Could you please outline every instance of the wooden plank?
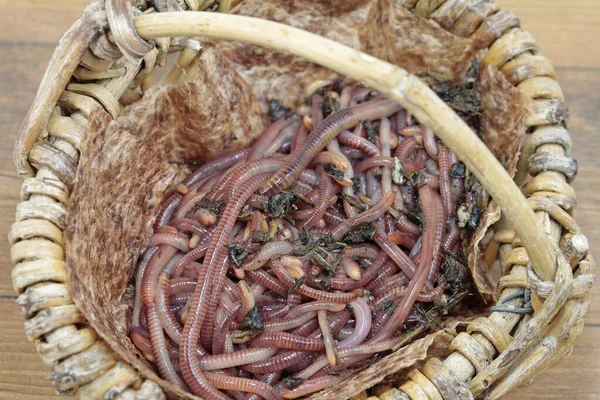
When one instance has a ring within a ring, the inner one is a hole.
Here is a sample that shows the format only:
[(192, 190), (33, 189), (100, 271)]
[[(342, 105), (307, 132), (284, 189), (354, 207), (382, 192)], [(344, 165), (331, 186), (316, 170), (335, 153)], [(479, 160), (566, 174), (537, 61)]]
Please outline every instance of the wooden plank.
[[(23, 320), (13, 299), (0, 298), (0, 356), (0, 399), (16, 399), (20, 398), (45, 399), (58, 398), (48, 379), (52, 368), (42, 363), (33, 343), (27, 341), (23, 328)], [(9, 271), (6, 260), (3, 256), (0, 268), (0, 276)]]
[(513, 12), (520, 17), (524, 29), (532, 33), (540, 45), (544, 54), (552, 60), (558, 66), (597, 68), (600, 57), (600, 47), (595, 39), (600, 37), (600, 9), (598, 0), (496, 0), (502, 7)]
[[(34, 98), (49, 59), (53, 51), (52, 47), (42, 47), (26, 43), (9, 47), (3, 48), (3, 60), (10, 61), (0, 63), (0, 92), (0, 124), (3, 136), (3, 144), (0, 148), (0, 188), (2, 188), (0, 198), (0, 237), (7, 238), (9, 226), (14, 222), (15, 207), (19, 200), (22, 180), (16, 175), (12, 158), (12, 147), (22, 120)], [(0, 259), (2, 263), (0, 277), (0, 296), (7, 295), (15, 295), (10, 277), (9, 254), (9, 244), (4, 238), (0, 243)]]
[(89, 4), (89, 0), (20, 0), (18, 1), (3, 1), (3, 11), (0, 15), (0, 47), (4, 47), (14, 43), (32, 42), (42, 46), (48, 46), (53, 47), (58, 40), (63, 34), (80, 16), (85, 6)]
[(565, 399), (582, 400), (596, 400), (600, 398), (600, 387), (597, 376), (600, 365), (600, 345), (597, 338), (600, 333), (600, 327), (586, 327), (581, 336), (575, 343), (573, 352), (568, 358), (544, 373), (534, 380), (532, 385), (526, 388), (518, 388), (505, 397), (506, 400), (561, 400)]

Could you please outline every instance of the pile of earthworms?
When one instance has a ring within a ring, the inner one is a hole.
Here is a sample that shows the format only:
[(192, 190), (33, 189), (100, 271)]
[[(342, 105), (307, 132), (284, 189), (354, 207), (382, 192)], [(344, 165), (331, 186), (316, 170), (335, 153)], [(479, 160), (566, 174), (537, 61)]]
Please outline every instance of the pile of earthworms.
[(137, 269), (135, 301), (130, 336), (133, 343), (168, 382), (208, 399), (267, 399), (298, 398), (332, 386), (391, 351), (398, 342), (398, 334), (409, 329), (419, 311), (448, 297), (449, 282), (440, 267), (444, 258), (460, 253), (461, 239), (478, 224), (477, 193), (470, 188), (468, 172), (454, 154), (435, 137), (431, 129), (416, 123), (411, 115), (396, 103), (348, 79), (331, 82), (318, 90), (295, 112), (272, 100), (269, 115), (272, 122), (251, 148), (233, 152), (200, 166), (170, 193), (156, 219), (152, 236)]

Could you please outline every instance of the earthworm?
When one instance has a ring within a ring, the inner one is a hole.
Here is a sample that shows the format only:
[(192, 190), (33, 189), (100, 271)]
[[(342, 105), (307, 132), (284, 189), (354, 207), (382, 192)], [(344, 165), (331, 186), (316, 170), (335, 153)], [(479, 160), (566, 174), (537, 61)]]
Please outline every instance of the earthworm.
[(211, 370), (216, 370), (253, 363), (256, 362), (262, 361), (272, 356), (277, 352), (277, 348), (257, 348), (256, 347), (235, 351), (231, 353), (226, 353), (215, 355), (206, 355), (201, 357), (199, 361), (200, 362), (200, 366), (204, 371)]
[(348, 147), (344, 147), (340, 149), (341, 153), (347, 158), (351, 160), (355, 160), (362, 159), (366, 157), (366, 154), (359, 150), (354, 148)]
[(180, 193), (175, 192), (164, 202), (159, 212), (156, 217), (155, 222), (153, 227), (155, 230), (167, 224), (170, 219), (171, 219), (173, 214), (178, 207), (183, 197), (184, 196)]
[(269, 322), (265, 322), (265, 330), (270, 331), (284, 331), (292, 329), (300, 326), (304, 323), (311, 319), (316, 317), (316, 312), (307, 312), (296, 317), (283, 319)]
[(147, 248), (143, 255), (143, 256), (138, 265), (136, 274), (135, 291), (135, 296), (133, 309), (132, 316), (132, 323), (131, 325), (135, 327), (140, 325), (139, 323), (140, 319), (140, 315), (143, 303), (141, 298), (142, 280), (146, 269), (149, 263), (153, 256), (156, 252), (158, 248), (156, 245), (151, 247)]
[(417, 186), (427, 185), (437, 190), (440, 189), (440, 178), (434, 175), (424, 172), (422, 172), (419, 177), (417, 181)]
[(156, 294), (156, 300), (155, 298), (157, 313), (163, 329), (167, 334), (175, 343), (179, 344), (181, 337), (182, 328), (169, 307), (169, 278), (163, 271), (159, 278)]
[[(189, 312), (190, 316), (185, 324), (180, 349), (180, 358), (182, 362), (182, 373), (191, 390), (195, 393), (209, 398), (224, 399), (224, 395), (214, 389), (202, 373), (195, 355), (198, 346), (198, 342), (203, 321), (211, 329), (206, 329), (209, 339), (212, 335), (212, 329), (216, 302), (216, 293), (220, 293), (223, 283), (226, 267), (225, 261), (226, 257), (224, 245), (226, 242), (235, 222), (233, 216), (238, 214), (251, 193), (258, 189), (264, 180), (255, 178), (241, 184), (240, 196), (234, 198), (228, 203), (211, 240), (199, 281), (193, 296)], [(215, 300), (211, 300), (209, 291), (204, 288), (212, 284), (212, 292)], [(204, 343), (209, 341), (205, 336)]]
[(345, 304), (336, 303), (324, 301), (312, 301), (295, 307), (291, 310), (289, 316), (292, 317), (298, 316), (308, 312), (313, 311), (324, 310), (334, 312), (339, 312), (343, 310), (346, 306)]
[(266, 323), (280, 321), (288, 316), (290, 308), (288, 305), (278, 304), (271, 308), (264, 307), (262, 310), (262, 314), (264, 322)]
[[(373, 301), (373, 305), (376, 309), (380, 307), (391, 300), (401, 298), (405, 296), (408, 288), (403, 286), (396, 286), (387, 290), (385, 293), (378, 297)], [(443, 287), (438, 287), (431, 292), (425, 293), (421, 292), (416, 295), (416, 301), (423, 302), (431, 302), (440, 297), (440, 296), (443, 291)]]
[(331, 232), (332, 236), (337, 240), (340, 239), (353, 228), (360, 225), (374, 221), (383, 215), (393, 203), (395, 197), (395, 193), (389, 192), (374, 206), (367, 210), (351, 218), (344, 220), (343, 223), (335, 227)]
[(311, 122), (312, 120), (313, 129), (319, 126), (323, 119), (323, 98), (320, 94), (316, 94), (312, 96)]
[[(303, 358), (310, 354), (309, 352), (293, 350), (281, 352), (267, 360), (242, 367), (251, 372), (260, 374), (283, 370), (297, 363)], [(331, 314), (328, 318), (331, 332), (334, 337), (345, 324), (346, 324), (350, 317), (350, 313), (346, 310), (340, 312)], [(321, 331), (318, 329), (308, 335), (309, 338), (322, 339)], [(319, 326), (316, 318), (310, 320), (312, 328), (315, 322), (317, 327)], [(301, 334), (299, 330), (304, 326), (291, 332), (295, 334)], [(302, 334), (307, 334), (304, 330)], [(308, 323), (304, 325), (308, 327)]]
[(154, 304), (157, 283), (161, 270), (178, 251), (178, 249), (167, 244), (159, 245), (155, 253), (152, 256), (145, 270), (142, 278), (140, 295), (143, 302), (147, 307)]
[(378, 246), (372, 244), (364, 243), (362, 244), (352, 245), (345, 247), (342, 253), (344, 257), (355, 257), (375, 259), (380, 253), (380, 250)]
[(277, 137), (280, 136), (280, 132), (287, 126), (291, 125), (293, 122), (293, 120), (287, 120), (283, 117), (270, 125), (256, 141), (250, 149), (247, 159), (252, 160), (262, 157), (266, 150)]
[(388, 240), (397, 245), (402, 246), (408, 249), (413, 249), (417, 241), (414, 236), (405, 232), (395, 231), (388, 233)]
[(279, 400), (284, 398), (270, 385), (256, 380), (228, 376), (210, 372), (206, 372), (207, 380), (218, 389), (235, 390), (235, 391), (255, 393), (261, 396), (266, 400)]
[(453, 218), (455, 214), (455, 204), (452, 189), (449, 171), (451, 166), (450, 159), (450, 152), (444, 145), (440, 145), (439, 160), (439, 168), (440, 174), (439, 181), (439, 187), (441, 196), (444, 206), (445, 212), (448, 218)]
[(365, 171), (374, 167), (393, 167), (393, 158), (386, 156), (374, 156), (365, 159), (358, 163), (354, 168), (355, 173), (361, 173)]
[(341, 266), (343, 267), (346, 274), (349, 278), (358, 281), (362, 278), (362, 270), (360, 266), (357, 262), (350, 258), (343, 258), (341, 262)]
[(460, 238), (460, 229), (458, 228), (454, 219), (451, 219), (448, 225), (449, 229), (444, 239), (443, 246), (444, 250), (449, 251), (453, 248), (455, 244), (457, 244)]
[(235, 164), (245, 160), (248, 156), (250, 152), (250, 149), (242, 149), (230, 153), (211, 161), (200, 167), (185, 179), (184, 178), (183, 185), (190, 186), (205, 177), (214, 173), (219, 172), (226, 168), (228, 168)]
[(254, 295), (247, 283), (242, 280), (238, 282), (238, 287), (240, 295), (241, 301), (241, 305), (240, 314), (243, 316), (247, 315), (251, 308), (255, 307), (255, 300)]
[(247, 271), (247, 276), (264, 286), (281, 296), (285, 296), (288, 292), (286, 288), (274, 277), (270, 275), (266, 272), (259, 269), (260, 270)]
[(186, 390), (187, 386), (183, 380), (179, 376), (175, 370), (169, 356), (163, 330), (159, 320), (158, 311), (153, 303), (147, 310), (148, 324), (153, 353), (159, 370), (163, 378), (182, 389)]
[(209, 231), (205, 226), (198, 221), (186, 218), (177, 219), (169, 222), (169, 226), (171, 226), (179, 230), (188, 232), (202, 236), (206, 235)]
[(251, 345), (258, 347), (274, 347), (294, 350), (313, 351), (319, 351), (324, 349), (326, 347), (322, 339), (310, 338), (303, 336), (286, 332), (277, 332), (267, 331), (260, 334), (251, 340)]
[(382, 329), (383, 334), (377, 338), (389, 338), (394, 332), (394, 328), (406, 318), (423, 287), (436, 260), (441, 254), (439, 250), (444, 229), (445, 218), (443, 206), (440, 196), (430, 186), (424, 186), (419, 189), (419, 194), (422, 200), (424, 214), (426, 221), (423, 234), (423, 253), (426, 256), (421, 259), (418, 267), (417, 272), (409, 284), (407, 292), (390, 318)]
[(398, 286), (402, 286), (409, 280), (404, 273), (399, 273), (389, 277), (377, 287), (372, 290), (372, 295), (378, 297), (383, 295), (388, 292), (392, 288)]
[[(340, 149), (338, 140), (334, 137), (328, 145), (327, 143), (327, 149), (331, 152), (335, 154), (343, 160), (347, 166), (344, 171), (345, 173), (344, 180), (347, 180), (350, 184), (345, 185), (342, 189), (342, 193), (346, 196), (352, 197), (355, 195), (353, 186), (351, 181), (355, 178), (355, 173), (352, 165), (346, 156), (342, 153)], [(358, 210), (348, 202), (345, 197), (343, 200), (343, 207), (347, 218), (351, 218), (358, 214)]]
[(326, 376), (313, 379), (305, 381), (293, 389), (289, 389), (285, 388), (281, 390), (281, 395), (286, 399), (293, 399), (301, 397), (335, 385), (345, 380), (348, 376), (343, 375), (341, 376)]
[(431, 159), (437, 159), (438, 153), (438, 149), (434, 134), (432, 129), (424, 125), (421, 125), (421, 132), (423, 139), (423, 144), (428, 154)]
[(370, 308), (365, 301), (360, 298), (358, 298), (350, 303), (356, 322), (354, 332), (347, 338), (338, 343), (339, 348), (349, 347), (357, 345), (363, 342), (370, 332), (372, 319)]
[(406, 120), (407, 114), (406, 110), (402, 109), (397, 112), (395, 116), (396, 129), (396, 133), (399, 134), (399, 133), (403, 128), (407, 126), (407, 124)]
[[(333, 293), (315, 289), (304, 284), (298, 285), (297, 291), (302, 294), (313, 299), (339, 303), (348, 303), (358, 296), (358, 294), (354, 292), (339, 292)], [(297, 283), (288, 275), (283, 266), (281, 266), (278, 260), (272, 260), (270, 261), (272, 269), (279, 279), (287, 286), (291, 288)]]
[(170, 274), (170, 277), (179, 277), (185, 268), (190, 263), (203, 257), (206, 253), (209, 245), (208, 240), (204, 241), (182, 257), (177, 263), (178, 264), (174, 265)]
[(225, 344), (226, 335), (228, 332), (231, 324), (241, 308), (241, 302), (236, 302), (227, 312), (223, 317), (219, 324), (215, 327), (214, 334), (212, 340), (212, 345), (213, 353), (217, 354), (223, 351), (223, 348)]
[(290, 150), (292, 152), (294, 152), (306, 139), (308, 134), (308, 129), (303, 125), (305, 124), (299, 124), (294, 135), (292, 139)]
[[(383, 340), (376, 343), (369, 343), (337, 349), (338, 357), (341, 359), (344, 366), (348, 368), (351, 364), (342, 359), (354, 356), (371, 354), (389, 350), (397, 343), (398, 339), (386, 339), (388, 340)], [(314, 375), (319, 370), (327, 365), (327, 357), (322, 356), (306, 369), (294, 375), (297, 378), (307, 379)]]
[(415, 272), (415, 267), (413, 261), (397, 246), (388, 239), (385, 234), (380, 233), (382, 232), (377, 232), (374, 237), (375, 242), (379, 245), (382, 249), (398, 266), (409, 278), (412, 278)]
[(420, 137), (421, 133), (421, 127), (417, 125), (406, 125), (399, 129), (398, 130), (398, 134), (401, 136), (408, 137), (406, 136), (413, 137), (419, 135)]
[(268, 261), (273, 258), (288, 254), (293, 250), (293, 246), (290, 242), (286, 241), (278, 241), (274, 242), (271, 242), (265, 245), (257, 255), (251, 260), (243, 265), (242, 268), (246, 271), (251, 271), (256, 270), (260, 268)]
[(319, 324), (324, 343), (327, 359), (331, 366), (335, 366), (338, 358), (334, 340), (333, 335), (330, 329), (329, 323), (327, 319), (327, 310), (320, 310), (317, 312)]
[(271, 177), (261, 191), (261, 194), (272, 195), (278, 191), (287, 189), (300, 175), (301, 170), (305, 169), (312, 158), (343, 130), (356, 125), (359, 121), (369, 119), (376, 119), (390, 115), (399, 110), (401, 108), (396, 103), (390, 100), (381, 100), (376, 102), (368, 102), (355, 107), (342, 110), (326, 118), (297, 150), (291, 155), (291, 159), (276, 173)]
[(384, 252), (380, 252), (380, 253), (370, 266), (362, 273), (361, 279), (357, 280), (349, 278), (330, 278), (330, 285), (333, 289), (344, 290), (350, 290), (357, 289), (366, 285), (377, 275), (387, 262), (388, 258)]
[[(391, 147), (390, 143), (391, 129), (391, 125), (390, 120), (386, 118), (382, 118), (381, 121), (379, 133), (381, 147), (381, 151), (382, 157), (391, 157)], [(382, 194), (386, 194), (392, 190), (391, 166), (384, 166), (382, 173), (381, 181), (382, 187)]]
[(335, 154), (329, 151), (322, 151), (312, 160), (311, 165), (324, 164), (333, 164), (335, 168), (344, 172), (348, 170), (349, 164), (346, 160)]
[(428, 159), (426, 163), (426, 169), (429, 174), (439, 177), (439, 168), (435, 160), (431, 159)]
[(319, 201), (310, 217), (302, 222), (299, 227), (299, 229), (312, 229), (320, 219), (322, 219), (329, 205), (329, 200), (333, 193), (333, 186), (330, 181), (330, 179), (321, 165), (319, 165), (316, 170), (319, 181), (320, 192)]
[(401, 213), (397, 220), (396, 221), (396, 226), (400, 231), (405, 232), (414, 236), (418, 236), (421, 234), (421, 230), (417, 225), (410, 221), (406, 215)]
[(169, 245), (182, 251), (185, 252), (189, 251), (189, 239), (188, 239), (175, 230), (175, 232), (170, 232), (154, 233), (151, 237), (149, 242), (149, 246)]
[(387, 255), (385, 255), (386, 262), (384, 262), (381, 268), (378, 272), (376, 277), (370, 282), (366, 286), (367, 291), (372, 291), (376, 288), (382, 285), (382, 283), (395, 273), (399, 270), (396, 264), (388, 260)]
[(366, 192), (368, 197), (375, 201), (379, 201), (382, 197), (381, 192), (380, 182), (376, 179), (372, 171), (368, 170), (365, 175), (366, 177)]
[[(395, 155), (403, 164), (405, 171), (410, 172), (417, 172), (425, 168), (426, 165), (427, 153), (419, 148), (416, 151), (417, 143), (414, 137), (407, 137), (401, 142), (395, 150)], [(416, 149), (414, 160), (408, 161), (409, 157)]]

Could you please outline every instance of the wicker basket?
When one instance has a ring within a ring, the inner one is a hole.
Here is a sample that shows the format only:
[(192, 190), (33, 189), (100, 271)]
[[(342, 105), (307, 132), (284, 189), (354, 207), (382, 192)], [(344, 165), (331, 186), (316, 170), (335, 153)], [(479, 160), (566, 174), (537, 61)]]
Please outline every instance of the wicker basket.
[[(144, 84), (144, 77), (165, 57), (170, 41), (156, 38), (192, 36), (245, 41), (287, 51), (357, 79), (396, 100), (437, 133), (467, 164), (502, 208), (504, 216), (516, 229), (496, 231), (491, 244), (500, 248), (500, 260), (505, 269), (498, 291), (505, 298), (524, 288), (532, 289), (534, 312), (526, 315), (497, 311), (469, 323), (467, 331), (457, 335), (449, 347), (454, 353), (443, 361), (432, 357), (421, 369), (410, 372), (408, 381), (378, 390), (380, 399), (419, 399), (499, 398), (566, 356), (583, 327), (596, 267), (574, 219), (575, 197), (570, 182), (576, 171), (576, 163), (571, 156), (571, 140), (565, 128), (567, 113), (552, 63), (541, 55), (532, 36), (519, 28), (519, 19), (487, 0), (399, 0), (405, 7), (420, 16), (433, 19), (452, 34), (483, 40), (489, 49), (484, 61), (497, 67), (513, 85), (533, 100), (534, 110), (527, 121), (528, 133), (514, 183), (487, 149), (466, 126), (424, 83), (397, 67), (306, 32), (267, 21), (255, 21), (226, 14), (180, 12), (163, 14), (144, 10), (147, 2), (136, 0), (137, 10), (127, 0), (94, 0), (82, 17), (66, 34), (54, 54), (37, 95), (21, 129), (14, 151), (16, 167), (24, 179), (15, 221), (10, 233), (13, 282), (24, 317), (27, 337), (34, 342), (44, 362), (54, 366), (54, 386), (62, 394), (79, 389), (81, 398), (149, 399), (166, 398), (160, 387), (120, 360), (94, 332), (71, 299), (65, 261), (64, 238), (66, 204), (70, 198), (68, 189), (75, 176), (79, 151), (91, 109), (100, 105), (115, 119), (119, 111), (119, 100), (133, 95), (131, 88)], [(185, 69), (198, 54), (198, 46), (182, 46), (177, 65)], [(177, 2), (182, 8), (199, 11), (214, 1), (187, 0)], [(233, 1), (221, 0), (217, 11), (228, 13)], [(68, 118), (53, 111), (56, 105), (72, 111)], [(180, 69), (172, 69), (166, 79), (177, 80)], [(126, 68), (110, 68), (116, 60)], [(286, 35), (268, 34), (285, 28)], [(144, 59), (144, 69), (140, 70), (140, 59)], [(80, 83), (70, 83), (73, 75)]]

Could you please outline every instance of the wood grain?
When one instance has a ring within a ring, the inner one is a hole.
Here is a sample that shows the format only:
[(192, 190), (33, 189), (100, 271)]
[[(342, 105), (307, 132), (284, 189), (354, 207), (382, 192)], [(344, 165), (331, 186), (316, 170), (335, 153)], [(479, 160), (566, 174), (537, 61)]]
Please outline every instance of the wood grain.
[[(504, 7), (520, 15), (523, 26), (535, 36), (545, 53), (557, 66), (558, 77), (571, 110), (569, 128), (573, 136), (575, 157), (579, 160), (580, 172), (575, 182), (578, 204), (578, 220), (593, 250), (600, 249), (600, 158), (597, 153), (600, 148), (600, 113), (600, 94), (596, 88), (600, 87), (600, 12), (600, 0), (496, 0)], [(15, 174), (12, 159), (12, 148), (18, 128), (34, 96), (47, 63), (59, 38), (80, 15), (88, 0), (0, 0), (2, 11), (0, 17), (0, 124), (0, 238), (6, 238), (9, 226), (13, 222), (21, 181)], [(8, 243), (4, 239), (0, 241), (0, 399), (58, 399), (47, 380), (51, 369), (40, 362), (33, 344), (26, 340), (10, 277), (10, 256)], [(600, 399), (600, 343), (595, 339), (600, 333), (600, 285), (595, 285), (593, 299), (582, 336), (575, 344), (572, 354), (562, 362), (536, 378), (530, 387), (517, 389), (505, 398), (510, 400), (557, 399)]]

